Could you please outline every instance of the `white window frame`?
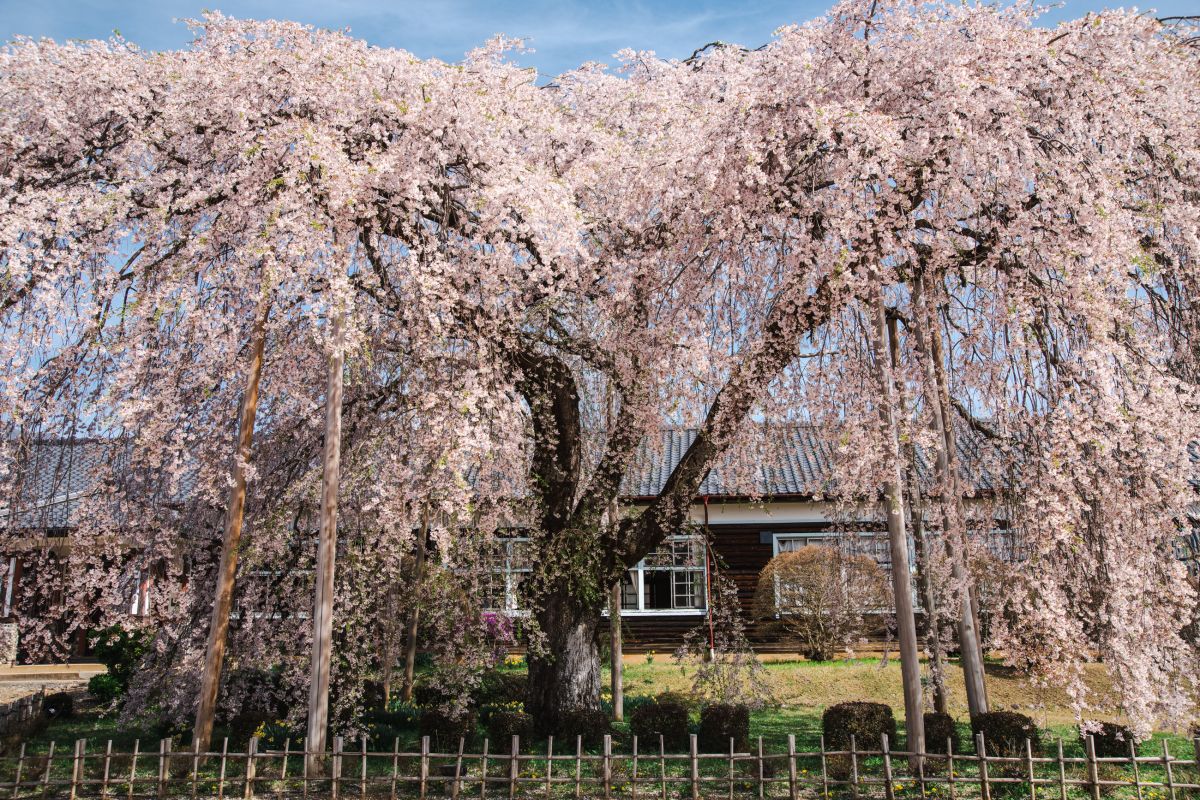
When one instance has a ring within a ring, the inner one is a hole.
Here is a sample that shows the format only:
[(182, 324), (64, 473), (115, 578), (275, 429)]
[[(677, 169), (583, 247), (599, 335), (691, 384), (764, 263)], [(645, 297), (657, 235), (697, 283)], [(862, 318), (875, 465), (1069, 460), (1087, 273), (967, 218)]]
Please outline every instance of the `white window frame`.
[[(709, 579), (705, 553), (705, 563), (700, 566), (683, 567), (651, 565), (647, 566), (644, 559), (628, 570), (638, 598), (637, 608), (621, 608), (622, 617), (631, 616), (677, 616), (681, 617), (702, 616), (707, 613), (708, 585)], [(694, 581), (699, 606), (682, 608), (646, 608), (646, 576), (647, 572), (668, 572), (670, 576), (671, 603), (674, 607), (676, 593), (676, 573), (690, 573), (698, 576)], [(704, 548), (705, 544), (702, 536), (682, 534), (670, 537), (663, 543), (663, 547), (671, 547), (680, 542), (693, 542)], [(602, 613), (607, 616), (609, 612), (607, 606)]]

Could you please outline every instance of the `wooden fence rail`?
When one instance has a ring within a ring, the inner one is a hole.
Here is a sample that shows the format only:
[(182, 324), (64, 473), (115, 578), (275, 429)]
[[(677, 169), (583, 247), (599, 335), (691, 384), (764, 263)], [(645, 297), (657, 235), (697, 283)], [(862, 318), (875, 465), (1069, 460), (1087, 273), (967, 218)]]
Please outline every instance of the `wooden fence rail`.
[(761, 737), (747, 753), (731, 747), (720, 754), (699, 753), (694, 734), (687, 754), (667, 753), (660, 738), (649, 752), (633, 736), (626, 753), (614, 749), (611, 737), (605, 735), (600, 753), (586, 752), (579, 737), (565, 753), (551, 738), (535, 752), (521, 747), (519, 736), (495, 750), (485, 738), (478, 754), (468, 753), (461, 738), (454, 749), (435, 750), (424, 736), (418, 752), (402, 752), (397, 739), (390, 750), (369, 750), (365, 739), (350, 744), (336, 736), (329, 751), (311, 753), (288, 740), (281, 749), (268, 749), (252, 738), (245, 752), (230, 752), (227, 739), (218, 751), (176, 750), (167, 738), (148, 748), (137, 741), (130, 752), (116, 752), (110, 740), (99, 746), (80, 738), (70, 750), (51, 744), (44, 753), (21, 746), (18, 755), (0, 757), (0, 798), (133, 800), (137, 798), (373, 798), (506, 798), (667, 800), (671, 798), (883, 798), (891, 800), (920, 797), (1051, 800), (1122, 797), (1150, 800), (1200, 799), (1200, 739), (1195, 739), (1190, 759), (1175, 757), (1164, 740), (1161, 755), (1137, 755), (1132, 743), (1127, 757), (1097, 757), (1093, 738), (1087, 737), (1084, 757), (1065, 757), (1061, 739), (1048, 757), (1026, 739), (1023, 747), (991, 755), (982, 736), (976, 736), (974, 753), (957, 753), (948, 741), (945, 753), (916, 754), (892, 750), (885, 735), (874, 749), (861, 749), (852, 737), (849, 749), (800, 751), (790, 735), (784, 752), (766, 752)]

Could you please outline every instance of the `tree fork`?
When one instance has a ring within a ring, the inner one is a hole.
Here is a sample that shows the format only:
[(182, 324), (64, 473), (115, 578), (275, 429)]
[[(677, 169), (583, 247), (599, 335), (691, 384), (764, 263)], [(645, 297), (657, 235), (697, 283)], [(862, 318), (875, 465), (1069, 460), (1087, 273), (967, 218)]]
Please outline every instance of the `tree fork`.
[(256, 312), (250, 339), (250, 357), (241, 407), (232, 486), (230, 491), (213, 607), (192, 741), (201, 753), (209, 751), (226, 644), (243, 522), (246, 493), (246, 473), (251, 454), (266, 336), (266, 324), (271, 304), (265, 288)]
[(340, 477), (341, 426), (344, 358), (344, 314), (339, 310), (333, 316), (331, 333), (333, 350), (328, 360), (322, 490), (313, 617), (313, 632), (306, 748), (309, 752), (310, 769), (319, 768), (326, 743), (333, 630), (332, 621), (336, 550), (338, 492)]

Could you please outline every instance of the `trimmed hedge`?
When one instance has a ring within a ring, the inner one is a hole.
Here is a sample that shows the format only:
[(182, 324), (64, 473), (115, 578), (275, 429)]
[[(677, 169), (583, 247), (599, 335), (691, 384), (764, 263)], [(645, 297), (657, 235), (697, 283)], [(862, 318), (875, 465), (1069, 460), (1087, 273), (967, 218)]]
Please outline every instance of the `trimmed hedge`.
[(543, 722), (541, 729), (534, 731), (540, 735), (555, 735), (556, 742), (561, 742), (565, 745), (573, 743), (576, 737), (581, 737), (583, 746), (589, 748), (597, 746), (602, 742), (605, 735), (611, 732), (611, 721), (607, 713), (599, 709), (577, 708), (560, 711), (557, 720), (548, 726)]
[(87, 691), (94, 699), (103, 704), (110, 704), (124, 693), (124, 688), (118, 679), (107, 673), (99, 673), (91, 677), (88, 682)]
[(728, 704), (709, 704), (702, 708), (700, 718), (699, 747), (706, 752), (727, 752), (732, 738), (735, 751), (742, 752), (749, 750), (749, 709), (746, 705)]
[(689, 745), (689, 711), (687, 707), (664, 695), (654, 701), (640, 705), (633, 710), (629, 717), (630, 732), (638, 738), (642, 747), (647, 750), (657, 744), (660, 734), (665, 749), (669, 752), (683, 752)]
[(46, 717), (50, 719), (64, 719), (72, 717), (74, 713), (74, 701), (70, 694), (63, 692), (58, 692), (46, 696), (43, 701), (43, 712)]
[(523, 703), (526, 698), (528, 687), (528, 676), (522, 673), (506, 672), (491, 670), (483, 675), (479, 686), (474, 693), (474, 699), (478, 705), (503, 705), (511, 703)]
[(896, 722), (891, 707), (885, 704), (862, 701), (841, 703), (827, 708), (822, 716), (822, 728), (828, 750), (849, 750), (853, 734), (858, 750), (878, 750), (881, 742), (880, 736), (885, 733), (893, 744), (896, 740)]
[[(1103, 722), (1099, 729), (1092, 733), (1096, 755), (1101, 758), (1118, 757), (1128, 757), (1130, 752), (1130, 743), (1135, 741), (1132, 730), (1123, 724), (1112, 722)], [(1081, 734), (1081, 742), (1086, 749), (1086, 737)]]
[(955, 753), (961, 753), (961, 744), (957, 726), (954, 719), (948, 714), (933, 712), (926, 712), (923, 717), (927, 752), (941, 754), (945, 754), (947, 750), (947, 742), (950, 741)]
[(992, 711), (972, 717), (971, 723), (972, 731), (975, 736), (983, 733), (985, 746), (988, 754), (1003, 757), (1021, 757), (1025, 755), (1025, 740), (1029, 738), (1032, 751), (1035, 756), (1042, 752), (1039, 731), (1033, 720), (1028, 716), (1012, 711)]
[(531, 736), (533, 729), (532, 716), (522, 711), (502, 708), (491, 710), (487, 717), (485, 728), (489, 738), (499, 746), (499, 743), (510, 741), (512, 736), (519, 736), (523, 739), (527, 739)]

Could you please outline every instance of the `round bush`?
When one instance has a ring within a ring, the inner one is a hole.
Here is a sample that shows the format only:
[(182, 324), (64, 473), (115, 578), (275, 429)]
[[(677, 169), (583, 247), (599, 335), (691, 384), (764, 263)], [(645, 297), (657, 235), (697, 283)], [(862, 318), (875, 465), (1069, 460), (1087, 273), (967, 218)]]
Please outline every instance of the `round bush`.
[(419, 719), (419, 728), (421, 736), (429, 736), (439, 748), (456, 746), (460, 738), (465, 738), (469, 739), (474, 736), (477, 725), (477, 717), (475, 711), (470, 711), (457, 717), (451, 717), (439, 710), (431, 708), (423, 710)]
[(949, 740), (955, 754), (961, 752), (961, 744), (955, 720), (948, 714), (927, 711), (924, 715), (924, 726), (926, 745), (926, 751), (932, 753), (943, 754), (947, 753), (947, 744)]
[(43, 701), (43, 713), (49, 719), (64, 719), (72, 717), (74, 713), (74, 701), (70, 694), (63, 692), (58, 692), (46, 696)]
[(533, 729), (532, 717), (523, 711), (506, 708), (491, 709), (486, 719), (485, 726), (488, 736), (496, 746), (510, 741), (512, 736), (518, 736), (525, 740), (531, 737)]
[(109, 704), (122, 695), (123, 687), (118, 679), (107, 673), (101, 673), (94, 676), (89, 680), (87, 689), (89, 694), (97, 701), (103, 704)]
[(699, 746), (703, 751), (716, 753), (728, 751), (732, 738), (734, 750), (741, 752), (749, 750), (749, 707), (738, 704), (709, 704), (702, 708), (700, 717)]
[(539, 721), (536, 731), (539, 735), (552, 735), (564, 746), (575, 741), (576, 737), (581, 737), (584, 746), (590, 748), (597, 746), (602, 742), (603, 736), (611, 732), (611, 721), (604, 711), (587, 707), (561, 710), (556, 721)]
[[(1093, 741), (1096, 755), (1101, 758), (1128, 757), (1130, 752), (1130, 743), (1135, 741), (1134, 734), (1130, 728), (1119, 723), (1111, 722), (1103, 722), (1099, 729), (1092, 732)], [(1081, 742), (1086, 749), (1086, 737), (1081, 734)]]
[(511, 703), (523, 703), (526, 697), (528, 686), (528, 678), (527, 674), (491, 670), (483, 675), (481, 682), (474, 694), (476, 702), (480, 705), (503, 705)]
[(891, 707), (885, 704), (861, 701), (838, 703), (826, 709), (822, 718), (822, 726), (826, 747), (830, 750), (849, 750), (851, 743), (851, 735), (855, 737), (856, 748), (860, 750), (879, 750), (882, 734), (889, 736), (889, 742), (894, 744), (896, 740), (896, 722)]
[(1025, 756), (1025, 740), (1029, 739), (1032, 751), (1035, 756), (1041, 754), (1041, 744), (1038, 729), (1031, 718), (1018, 712), (1006, 711), (993, 711), (974, 716), (971, 721), (972, 733), (977, 736), (983, 734), (985, 747), (988, 755), (1013, 758)]
[(638, 737), (641, 748), (647, 751), (656, 746), (661, 734), (663, 746), (668, 752), (682, 752), (688, 747), (689, 737), (689, 711), (686, 706), (668, 697), (664, 700), (662, 695), (654, 701), (637, 706), (629, 716), (630, 732)]

